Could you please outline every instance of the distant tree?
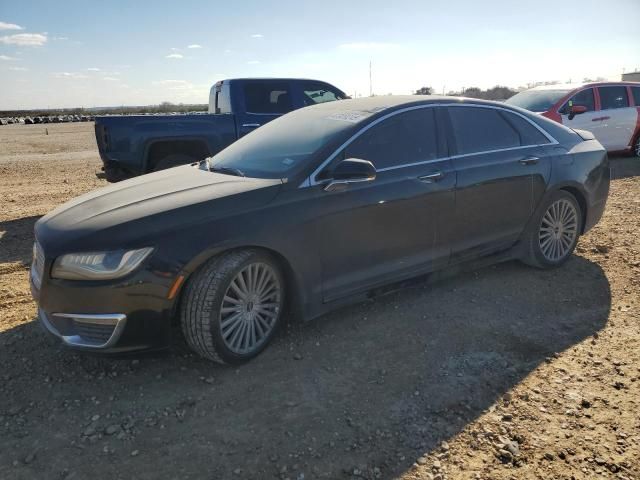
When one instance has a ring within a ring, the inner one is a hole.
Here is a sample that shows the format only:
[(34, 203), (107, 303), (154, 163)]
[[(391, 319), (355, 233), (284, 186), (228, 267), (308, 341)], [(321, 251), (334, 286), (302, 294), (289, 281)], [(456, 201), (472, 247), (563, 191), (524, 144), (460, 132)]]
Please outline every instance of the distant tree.
[(517, 93), (517, 91), (504, 86), (495, 86), (485, 92), (485, 96), (483, 98), (490, 100), (505, 100), (511, 97)]
[(453, 96), (463, 96), (473, 98), (492, 100), (505, 100), (516, 94), (517, 90), (510, 89), (509, 87), (500, 86), (496, 86), (486, 90), (475, 87), (469, 87), (460, 92), (450, 91), (446, 95)]
[(415, 95), (432, 95), (433, 93), (433, 88), (424, 86), (417, 90), (416, 89)]
[(471, 98), (484, 98), (483, 96), (483, 92), (480, 88), (474, 87), (470, 87), (465, 89), (462, 93), (463, 96)]

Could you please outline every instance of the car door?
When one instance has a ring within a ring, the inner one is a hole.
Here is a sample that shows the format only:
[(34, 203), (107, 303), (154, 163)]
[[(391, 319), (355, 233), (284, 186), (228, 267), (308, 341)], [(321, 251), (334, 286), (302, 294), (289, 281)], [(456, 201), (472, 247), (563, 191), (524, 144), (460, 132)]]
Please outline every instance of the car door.
[(522, 115), (503, 109), (479, 106), (449, 106), (450, 132), (455, 150), (452, 161), (457, 174), (456, 198), (452, 237), (452, 261), (461, 261), (471, 257), (489, 254), (509, 247), (517, 240), (543, 193), (550, 174), (550, 161), (545, 145), (551, 143), (550, 139)]
[(615, 86), (602, 86), (598, 87), (598, 91), (600, 100), (599, 125), (597, 129), (596, 137), (608, 151), (616, 151), (626, 149), (630, 143), (636, 127), (637, 113), (636, 109), (630, 106), (627, 89), (626, 86), (620, 85)]
[[(444, 135), (438, 132), (435, 108), (429, 107), (392, 114), (364, 130), (336, 155), (335, 159), (319, 174), (321, 198), (324, 215), (317, 220), (317, 235), (323, 270), (323, 301), (329, 301), (447, 265), (450, 250), (447, 223), (453, 213), (455, 176), (450, 160), (445, 157)], [(331, 177), (331, 168), (345, 157), (372, 161), (377, 170), (376, 179), (370, 182), (354, 183), (339, 191), (325, 191), (324, 187)]]
[[(601, 122), (600, 118), (601, 116), (599, 111), (596, 111), (594, 88), (587, 88), (579, 91), (570, 98), (558, 111), (561, 116), (561, 123), (570, 128), (591, 131), (597, 138), (601, 133), (600, 128)], [(570, 112), (572, 106), (584, 106), (587, 110), (585, 113), (574, 115), (571, 119)]]
[(277, 80), (272, 81), (268, 80), (257, 80), (243, 82), (244, 109), (238, 115), (238, 121), (239, 137), (241, 137), (270, 121), (294, 109), (293, 104), (291, 90), (291, 83), (287, 81)]

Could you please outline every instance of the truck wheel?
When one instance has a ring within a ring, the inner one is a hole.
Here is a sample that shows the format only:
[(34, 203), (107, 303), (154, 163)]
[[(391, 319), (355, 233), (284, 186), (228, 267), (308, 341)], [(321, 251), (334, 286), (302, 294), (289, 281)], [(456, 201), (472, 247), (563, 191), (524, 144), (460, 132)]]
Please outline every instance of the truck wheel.
[(152, 171), (159, 171), (178, 166), (192, 163), (196, 161), (193, 157), (183, 154), (173, 154), (166, 156), (157, 162)]
[(567, 261), (576, 247), (582, 227), (582, 215), (580, 207), (574, 196), (565, 191), (556, 191), (548, 199), (530, 226), (524, 237), (525, 251), (523, 261), (527, 264), (541, 268), (551, 268), (559, 266)]
[(110, 183), (114, 183), (130, 178), (130, 175), (127, 175), (125, 172), (118, 168), (112, 168), (106, 167), (104, 170), (104, 178)]
[(285, 287), (284, 278), (278, 265), (271, 256), (257, 249), (246, 249), (226, 253), (209, 261), (192, 277), (187, 285), (181, 305), (181, 325), (187, 344), (199, 355), (219, 363), (240, 364), (256, 356), (265, 348), (278, 328), (282, 316)]

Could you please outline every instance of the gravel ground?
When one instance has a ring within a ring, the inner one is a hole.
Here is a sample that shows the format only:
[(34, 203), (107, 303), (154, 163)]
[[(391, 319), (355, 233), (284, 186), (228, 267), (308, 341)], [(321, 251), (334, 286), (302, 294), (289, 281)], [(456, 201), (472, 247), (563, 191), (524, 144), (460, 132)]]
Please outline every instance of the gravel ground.
[(219, 367), (191, 355), (178, 337), (168, 354), (114, 359), (75, 354), (50, 341), (34, 320), (36, 308), (29, 294), (28, 277), (33, 225), (37, 218), (65, 200), (106, 184), (93, 175), (100, 167), (91, 123), (0, 127), (0, 445), (0, 479), (171, 478), (284, 478), (296, 479), (325, 478), (640, 479), (640, 160), (629, 158), (612, 159), (614, 179), (604, 220), (581, 240), (573, 258), (559, 270), (541, 271), (513, 262), (450, 274), (436, 282), (423, 282), (372, 301), (346, 308), (306, 324), (291, 322), (259, 358), (240, 368)]

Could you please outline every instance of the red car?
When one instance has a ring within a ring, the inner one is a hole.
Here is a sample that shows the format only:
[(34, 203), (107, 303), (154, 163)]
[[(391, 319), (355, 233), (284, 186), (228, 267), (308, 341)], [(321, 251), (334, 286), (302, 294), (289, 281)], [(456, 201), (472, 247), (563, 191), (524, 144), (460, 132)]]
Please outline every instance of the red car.
[(536, 87), (519, 93), (506, 101), (506, 103), (538, 113), (571, 128), (591, 131), (604, 147), (610, 152), (630, 152), (640, 158), (640, 82), (599, 82), (584, 84), (562, 84)]

